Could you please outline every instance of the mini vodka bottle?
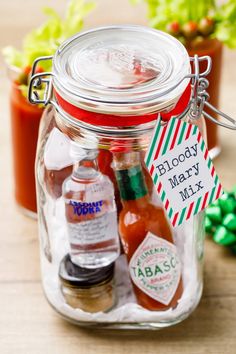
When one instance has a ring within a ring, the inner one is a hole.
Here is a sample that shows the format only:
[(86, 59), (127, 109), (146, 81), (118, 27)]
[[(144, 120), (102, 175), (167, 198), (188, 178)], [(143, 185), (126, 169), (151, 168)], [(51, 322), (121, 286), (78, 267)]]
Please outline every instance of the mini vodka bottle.
[(83, 149), (73, 142), (71, 151), (75, 162), (71, 176), (66, 179), (63, 184), (63, 195), (65, 203), (65, 210), (67, 225), (67, 229), (71, 252), (70, 254), (72, 262), (82, 267), (89, 268), (96, 268), (106, 266), (116, 260), (120, 253), (120, 246), (117, 222), (117, 211), (114, 194), (114, 188), (112, 183), (109, 178), (98, 171), (97, 164), (97, 157), (98, 153), (97, 149)]

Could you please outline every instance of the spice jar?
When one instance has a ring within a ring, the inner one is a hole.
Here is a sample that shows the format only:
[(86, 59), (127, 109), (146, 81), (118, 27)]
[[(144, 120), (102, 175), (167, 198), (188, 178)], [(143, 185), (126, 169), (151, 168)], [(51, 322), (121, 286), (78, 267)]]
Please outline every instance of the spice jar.
[(104, 312), (109, 310), (115, 305), (115, 296), (113, 284), (114, 263), (112, 263), (108, 266), (100, 268), (92, 269), (82, 268), (72, 263), (70, 255), (66, 255), (61, 262), (59, 270), (59, 275), (61, 283), (61, 289), (64, 297), (67, 304), (74, 308), (78, 308), (84, 311), (92, 313), (102, 311)]
[[(162, 328), (180, 322), (194, 310), (200, 300), (202, 291), (202, 271), (204, 234), (203, 211), (192, 216), (190, 207), (185, 222), (181, 216), (182, 223), (172, 225), (145, 163), (145, 158), (158, 117), (162, 128), (166, 126), (168, 119), (174, 116), (179, 121), (188, 123), (187, 134), (198, 129), (205, 138), (205, 124), (201, 112), (205, 98), (204, 77), (210, 69), (209, 58), (193, 58), (197, 73), (192, 73), (188, 53), (181, 43), (169, 35), (149, 28), (137, 26), (112, 26), (88, 31), (73, 37), (60, 46), (53, 58), (39, 58), (34, 65), (29, 95), (31, 102), (38, 102), (37, 86), (45, 88), (44, 104), (51, 103), (45, 111), (41, 123), (36, 165), (40, 239), (41, 243), (42, 279), (46, 296), (54, 308), (66, 318), (80, 324), (89, 324), (114, 328)], [(85, 303), (84, 295), (88, 292), (88, 300), (96, 289), (82, 289), (78, 274), (92, 275), (85, 282), (92, 282), (93, 274), (102, 274), (101, 267), (110, 267), (115, 262), (114, 276), (117, 299), (116, 305), (110, 308), (113, 303), (111, 292), (102, 288), (108, 298), (103, 305), (98, 298), (97, 304)], [(34, 74), (38, 61), (53, 59), (53, 72), (41, 75)], [(45, 170), (64, 171), (67, 166), (72, 166), (66, 179), (49, 179)], [(207, 71), (199, 74), (197, 67), (199, 60), (207, 60)], [(175, 140), (181, 141), (183, 134), (176, 130)], [(186, 155), (181, 155), (182, 162), (192, 154), (186, 149)], [(119, 237), (123, 246), (124, 254), (119, 253)], [(156, 142), (163, 149), (161, 138)], [(52, 196), (52, 189), (61, 192)], [(73, 278), (68, 272), (68, 267), (72, 270)]]

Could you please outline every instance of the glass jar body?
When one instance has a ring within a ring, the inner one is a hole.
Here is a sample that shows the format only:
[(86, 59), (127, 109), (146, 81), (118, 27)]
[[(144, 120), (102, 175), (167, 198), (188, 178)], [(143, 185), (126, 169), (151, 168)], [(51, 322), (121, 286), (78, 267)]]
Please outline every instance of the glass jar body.
[[(132, 328), (136, 329), (145, 328), (163, 328), (179, 322), (190, 315), (197, 305), (201, 297), (202, 289), (202, 273), (204, 240), (203, 211), (178, 227), (172, 228), (163, 209), (162, 204), (156, 192), (151, 178), (144, 162), (144, 157), (150, 141), (155, 123), (141, 126), (127, 128), (122, 131), (116, 128), (104, 130), (82, 124), (76, 120), (62, 116), (52, 107), (48, 107), (45, 112), (41, 123), (36, 162), (37, 180), (37, 193), (41, 247), (41, 254), (42, 276), (44, 291), (49, 302), (63, 317), (80, 325), (103, 326), (113, 328)], [(70, 153), (71, 149), (70, 144), (75, 142), (80, 145), (81, 151), (93, 148), (95, 140), (98, 147), (98, 154), (96, 160), (99, 173), (106, 176), (113, 185), (117, 217), (117, 226), (123, 248), (115, 263), (114, 290), (117, 301), (115, 306), (108, 312), (90, 313), (69, 305), (62, 293), (58, 272), (61, 261), (66, 254), (71, 253), (70, 236), (66, 227), (67, 220), (65, 206), (64, 187), (73, 174), (74, 166)], [(180, 268), (180, 281), (173, 297), (174, 305), (170, 307), (162, 306), (138, 289), (131, 281), (129, 268), (130, 256), (126, 246), (137, 249), (142, 226), (144, 221), (147, 228), (145, 235), (149, 231), (156, 235), (154, 228), (147, 229), (151, 224), (152, 218), (157, 209), (160, 216), (158, 222), (157, 229), (165, 230), (162, 239), (168, 240), (166, 233), (170, 232), (173, 243), (179, 258)], [(120, 188), (115, 171), (121, 160), (114, 161), (116, 153), (121, 156), (123, 165), (130, 166), (130, 156), (137, 158), (140, 162), (140, 171), (146, 191), (139, 201), (125, 203)], [(137, 215), (139, 220), (131, 234), (127, 220), (127, 216)], [(198, 125), (201, 132), (205, 136), (204, 118), (191, 123)], [(139, 236), (133, 237), (137, 231)]]

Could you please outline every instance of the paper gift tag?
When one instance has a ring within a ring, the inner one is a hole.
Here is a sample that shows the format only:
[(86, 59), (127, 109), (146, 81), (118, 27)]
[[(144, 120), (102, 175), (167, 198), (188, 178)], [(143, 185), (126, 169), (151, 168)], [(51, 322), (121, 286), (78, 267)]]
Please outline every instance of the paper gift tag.
[(157, 192), (160, 197), (167, 212), (167, 214), (173, 226), (179, 225), (208, 206), (212, 202), (220, 197), (223, 192), (222, 187), (211, 160), (205, 143), (197, 126), (187, 123), (175, 118), (171, 118), (169, 122), (163, 127), (158, 119), (154, 134), (145, 158), (145, 162), (156, 187)]

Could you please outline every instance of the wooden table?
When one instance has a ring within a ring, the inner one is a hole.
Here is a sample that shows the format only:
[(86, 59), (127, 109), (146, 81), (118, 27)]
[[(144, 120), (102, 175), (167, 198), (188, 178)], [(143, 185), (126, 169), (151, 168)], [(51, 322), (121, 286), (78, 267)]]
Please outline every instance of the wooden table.
[[(1, 126), (0, 135), (1, 165), (0, 192), (1, 198), (0, 269), (0, 354), (22, 354), (118, 354), (152, 354), (156, 353), (191, 354), (236, 354), (236, 259), (226, 250), (207, 240), (206, 245), (205, 278), (204, 295), (198, 308), (189, 319), (174, 327), (157, 332), (101, 332), (79, 328), (64, 321), (51, 309), (44, 298), (41, 286), (37, 232), (36, 222), (20, 214), (15, 205), (13, 197), (13, 186), (11, 162), (9, 115), (7, 107), (8, 87), (4, 68), (1, 64), (0, 102), (1, 106)], [(0, 46), (11, 44), (19, 46), (23, 35), (33, 26), (40, 23), (43, 17), (39, 10), (43, 5), (48, 5), (47, 1), (14, 0), (14, 7), (12, 1), (0, 0)], [(134, 8), (129, 5), (128, 0), (97, 0), (98, 8), (87, 20), (86, 27), (115, 23), (144, 23), (144, 8), (140, 6)], [(225, 188), (230, 188), (236, 181), (235, 153), (236, 143), (236, 133), (221, 128), (222, 153), (215, 163), (217, 169)], [(236, 116), (236, 67), (236, 52), (225, 51), (222, 91), (222, 109)], [(62, 11), (65, 1), (52, 0), (50, 4)]]

